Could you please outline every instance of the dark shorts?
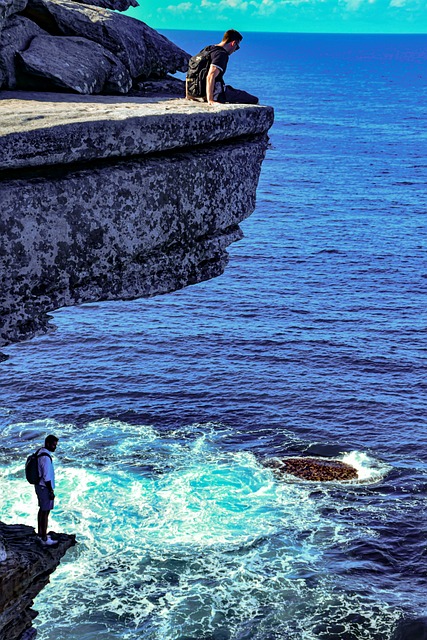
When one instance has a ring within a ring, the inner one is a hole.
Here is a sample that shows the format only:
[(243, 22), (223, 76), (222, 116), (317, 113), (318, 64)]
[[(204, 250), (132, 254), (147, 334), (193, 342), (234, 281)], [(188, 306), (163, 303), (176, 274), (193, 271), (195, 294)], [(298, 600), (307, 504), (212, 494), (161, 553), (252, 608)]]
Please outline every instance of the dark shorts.
[(49, 490), (44, 486), (39, 485), (35, 485), (35, 490), (38, 498), (39, 506), (42, 511), (49, 511), (53, 509), (54, 505), (54, 500), (49, 499)]

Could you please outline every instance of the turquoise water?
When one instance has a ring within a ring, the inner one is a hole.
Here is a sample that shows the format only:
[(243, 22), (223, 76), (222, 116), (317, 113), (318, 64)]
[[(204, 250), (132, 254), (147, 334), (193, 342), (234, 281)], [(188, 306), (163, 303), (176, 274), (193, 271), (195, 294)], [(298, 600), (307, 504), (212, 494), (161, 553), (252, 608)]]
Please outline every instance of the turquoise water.
[[(75, 532), (80, 543), (70, 551), (34, 605), (40, 614), (36, 622), (40, 640), (145, 639), (154, 640), (425, 640), (427, 611), (425, 601), (427, 567), (425, 533), (427, 479), (425, 341), (426, 332), (427, 142), (427, 36), (320, 36), (248, 33), (227, 71), (230, 83), (260, 94), (263, 102), (275, 106), (276, 119), (259, 186), (257, 210), (242, 226), (246, 237), (230, 249), (230, 263), (223, 277), (168, 295), (146, 300), (85, 305), (55, 312), (56, 332), (4, 350), (11, 358), (1, 365), (0, 418), (0, 516), (3, 521), (35, 523), (37, 508), (32, 489), (22, 478), (23, 461), (49, 431), (60, 437), (56, 458), (58, 500), (51, 521), (53, 530)], [(275, 476), (262, 462), (270, 457), (305, 454), (350, 461), (359, 469), (360, 482), (319, 484)], [(216, 39), (212, 34), (176, 32), (172, 38), (191, 52)]]

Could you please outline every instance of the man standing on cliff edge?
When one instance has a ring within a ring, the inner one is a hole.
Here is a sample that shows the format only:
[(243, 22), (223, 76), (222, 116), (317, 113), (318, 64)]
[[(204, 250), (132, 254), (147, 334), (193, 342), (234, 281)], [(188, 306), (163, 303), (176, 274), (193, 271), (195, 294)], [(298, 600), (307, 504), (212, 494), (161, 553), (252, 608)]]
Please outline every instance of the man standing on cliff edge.
[(35, 489), (39, 504), (38, 521), (38, 535), (41, 543), (46, 546), (51, 546), (57, 544), (57, 541), (52, 539), (47, 535), (48, 521), (49, 515), (54, 506), (54, 500), (55, 496), (54, 492), (55, 482), (53, 462), (51, 454), (56, 450), (58, 439), (55, 435), (48, 435), (45, 439), (45, 446), (40, 449), (36, 452), (37, 457), (39, 481), (35, 485)]
[(220, 43), (216, 45), (209, 45), (190, 59), (186, 83), (186, 98), (191, 99), (203, 98), (210, 105), (225, 103), (258, 104), (258, 98), (244, 91), (236, 89), (224, 83), (223, 77), (227, 68), (229, 58), (231, 54), (239, 50), (243, 37), (238, 31), (232, 29), (226, 31)]

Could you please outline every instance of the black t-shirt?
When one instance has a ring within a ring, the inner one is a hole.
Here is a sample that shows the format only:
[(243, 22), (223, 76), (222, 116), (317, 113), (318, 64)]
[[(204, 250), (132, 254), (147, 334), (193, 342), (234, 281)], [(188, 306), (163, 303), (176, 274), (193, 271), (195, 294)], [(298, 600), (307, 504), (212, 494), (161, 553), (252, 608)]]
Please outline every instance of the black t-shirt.
[(216, 82), (221, 82), (223, 85), (223, 76), (226, 70), (229, 58), (229, 54), (225, 50), (223, 47), (218, 46), (214, 45), (211, 51), (211, 62), (215, 67), (219, 68), (220, 72), (216, 78)]

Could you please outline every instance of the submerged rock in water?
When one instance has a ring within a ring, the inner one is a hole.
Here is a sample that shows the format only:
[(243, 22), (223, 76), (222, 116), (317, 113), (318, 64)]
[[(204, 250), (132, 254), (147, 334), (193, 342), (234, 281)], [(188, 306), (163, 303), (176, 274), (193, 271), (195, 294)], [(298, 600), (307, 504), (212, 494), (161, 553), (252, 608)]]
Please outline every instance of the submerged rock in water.
[(357, 470), (350, 465), (337, 460), (330, 460), (305, 457), (294, 457), (292, 458), (267, 460), (264, 465), (281, 472), (290, 474), (307, 480), (318, 481), (353, 480), (358, 478)]

